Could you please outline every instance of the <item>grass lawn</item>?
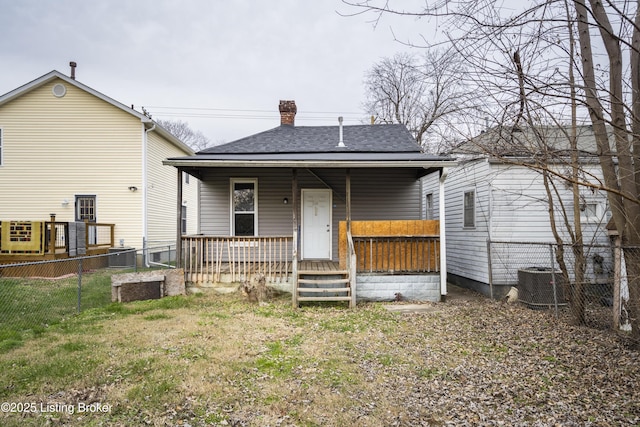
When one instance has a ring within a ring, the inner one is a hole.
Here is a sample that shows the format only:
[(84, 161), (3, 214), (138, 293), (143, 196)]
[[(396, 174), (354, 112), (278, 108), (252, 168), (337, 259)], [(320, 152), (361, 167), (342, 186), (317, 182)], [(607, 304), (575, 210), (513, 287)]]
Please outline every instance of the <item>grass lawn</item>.
[[(58, 279), (36, 278), (0, 278), (0, 352), (21, 346), (24, 339), (39, 335), (52, 326), (65, 321), (77, 314), (78, 310), (78, 279), (76, 275), (68, 278)], [(110, 277), (113, 271), (102, 270), (94, 273), (84, 273), (81, 282), (81, 297), (80, 302), (82, 310), (97, 307), (103, 307), (111, 302), (111, 281)]]
[[(0, 402), (7, 403), (0, 414), (1, 426), (80, 425), (159, 425), (317, 426), (446, 425), (478, 425), (498, 418), (517, 423), (550, 422), (551, 416), (561, 424), (590, 422), (602, 426), (607, 419), (618, 425), (640, 419), (637, 356), (596, 330), (560, 326), (549, 314), (487, 301), (437, 304), (438, 310), (424, 314), (406, 315), (388, 312), (381, 304), (360, 304), (354, 311), (339, 305), (313, 305), (293, 310), (289, 298), (276, 299), (265, 305), (251, 305), (240, 295), (202, 294), (123, 304), (110, 304), (70, 316), (39, 333), (21, 337), (20, 345), (0, 352)], [(613, 373), (587, 372), (594, 364), (601, 364), (604, 353), (618, 366)]]

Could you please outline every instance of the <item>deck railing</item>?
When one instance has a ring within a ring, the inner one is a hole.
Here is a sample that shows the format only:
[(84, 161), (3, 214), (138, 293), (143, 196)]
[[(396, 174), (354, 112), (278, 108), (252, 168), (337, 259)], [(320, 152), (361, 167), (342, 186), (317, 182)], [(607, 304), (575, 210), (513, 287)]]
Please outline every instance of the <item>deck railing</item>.
[[(114, 224), (90, 223), (84, 223), (85, 227), (81, 228), (84, 234), (83, 239), (78, 239), (70, 230), (72, 225), (78, 223), (62, 222), (54, 221), (6, 221), (0, 222), (0, 254), (9, 255), (28, 255), (65, 254), (76, 255), (75, 251), (80, 244), (86, 249), (94, 249), (102, 247), (114, 247)], [(77, 239), (73, 244), (70, 240)], [(77, 232), (81, 229), (73, 228)]]
[[(115, 246), (114, 237), (114, 224), (92, 223), (85, 223), (84, 236), (87, 248), (106, 247), (111, 247)], [(47, 232), (47, 240), (53, 223), (55, 230), (55, 249), (62, 249), (69, 250), (69, 222), (46, 222)]]
[(238, 282), (250, 280), (253, 274), (263, 274), (268, 282), (273, 283), (286, 282), (289, 278), (291, 267), (293, 248), (293, 236), (263, 236), (249, 237), (227, 236), (182, 236), (182, 257), (181, 264), (185, 269), (185, 281), (199, 284), (220, 282), (223, 275), (229, 276), (227, 281)]
[(365, 273), (438, 273), (440, 264), (439, 255), (439, 236), (394, 236), (353, 236), (353, 240), (357, 259), (357, 271)]

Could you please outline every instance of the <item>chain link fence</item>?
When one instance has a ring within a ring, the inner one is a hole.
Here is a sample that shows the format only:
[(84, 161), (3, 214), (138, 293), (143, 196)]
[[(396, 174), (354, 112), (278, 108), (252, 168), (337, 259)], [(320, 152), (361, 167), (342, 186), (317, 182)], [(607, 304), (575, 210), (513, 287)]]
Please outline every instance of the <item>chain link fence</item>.
[(639, 344), (638, 339), (639, 334), (633, 333), (632, 326), (640, 308), (640, 297), (635, 290), (640, 279), (637, 271), (640, 266), (640, 248), (615, 245), (585, 245), (581, 247), (548, 243), (490, 241), (488, 245), (489, 255), (489, 282), (491, 287), (509, 285), (517, 288), (519, 302), (532, 309), (551, 309), (556, 317), (575, 324), (580, 324), (599, 329), (609, 329)]
[[(70, 258), (55, 260), (0, 264), (0, 351), (18, 346), (26, 338), (39, 335), (53, 325), (61, 323), (84, 310), (108, 305), (112, 302), (111, 275), (119, 273), (170, 268), (175, 261), (175, 244), (139, 250), (128, 248), (112, 248), (108, 254)], [(165, 263), (151, 263), (152, 256)]]

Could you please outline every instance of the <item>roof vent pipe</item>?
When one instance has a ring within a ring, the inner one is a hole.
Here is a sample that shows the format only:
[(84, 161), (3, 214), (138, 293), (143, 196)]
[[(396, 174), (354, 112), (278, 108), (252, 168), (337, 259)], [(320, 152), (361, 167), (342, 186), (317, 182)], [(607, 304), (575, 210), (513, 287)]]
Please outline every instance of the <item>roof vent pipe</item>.
[(344, 141), (343, 138), (343, 118), (341, 115), (339, 118), (338, 116), (339, 126), (339, 140), (338, 147), (345, 147)]
[(71, 68), (71, 72), (70, 77), (71, 79), (75, 80), (75, 69), (77, 65), (76, 62), (72, 61), (69, 64)]

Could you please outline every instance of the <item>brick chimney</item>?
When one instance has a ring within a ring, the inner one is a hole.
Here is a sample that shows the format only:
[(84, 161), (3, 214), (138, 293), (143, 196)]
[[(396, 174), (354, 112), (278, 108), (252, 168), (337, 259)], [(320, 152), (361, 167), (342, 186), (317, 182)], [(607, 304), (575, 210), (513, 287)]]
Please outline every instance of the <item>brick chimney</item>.
[(289, 125), (294, 126), (297, 109), (295, 101), (291, 100), (280, 100), (279, 107), (281, 118), (281, 125)]

